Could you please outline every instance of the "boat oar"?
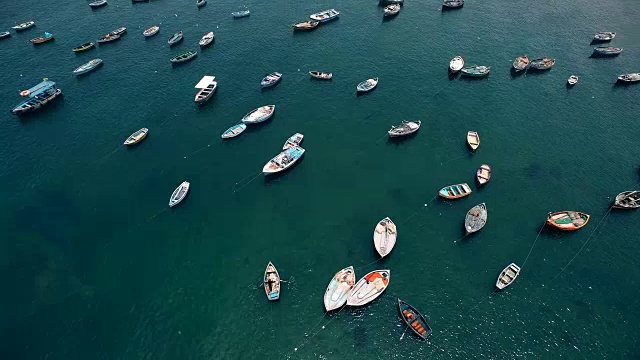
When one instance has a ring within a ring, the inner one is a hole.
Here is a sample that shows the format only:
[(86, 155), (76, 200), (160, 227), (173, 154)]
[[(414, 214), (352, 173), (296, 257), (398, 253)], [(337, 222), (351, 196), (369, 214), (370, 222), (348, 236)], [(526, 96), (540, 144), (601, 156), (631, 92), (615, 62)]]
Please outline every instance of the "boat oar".
[(406, 326), (405, 330), (401, 336), (399, 340), (402, 341), (402, 338), (403, 340), (405, 334), (409, 327), (409, 325), (407, 325), (407, 328)]

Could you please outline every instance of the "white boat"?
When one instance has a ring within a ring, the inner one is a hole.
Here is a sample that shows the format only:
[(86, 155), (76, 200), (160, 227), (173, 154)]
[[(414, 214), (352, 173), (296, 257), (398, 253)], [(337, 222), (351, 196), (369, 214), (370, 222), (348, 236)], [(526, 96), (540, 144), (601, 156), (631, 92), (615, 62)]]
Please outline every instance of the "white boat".
[(354, 306), (362, 306), (374, 300), (382, 294), (389, 284), (390, 278), (390, 270), (374, 270), (366, 275), (358, 281), (350, 291), (347, 300), (347, 305)]
[(346, 303), (349, 292), (354, 285), (356, 280), (354, 267), (350, 266), (337, 272), (330, 282), (324, 294), (324, 304), (326, 311), (329, 311), (337, 309), (341, 307)]
[(107, 0), (99, 0), (89, 3), (89, 6), (93, 8), (101, 7), (102, 6), (107, 5)]
[(636, 82), (640, 81), (640, 73), (630, 73), (628, 74), (623, 74), (618, 77), (619, 82), (620, 81), (627, 82)]
[(87, 73), (93, 70), (99, 66), (99, 65), (103, 63), (101, 59), (94, 59), (76, 68), (73, 72), (74, 75), (79, 75)]
[(389, 137), (399, 137), (409, 135), (418, 131), (421, 125), (421, 121), (402, 121), (401, 125), (396, 126), (392, 126), (392, 127), (388, 132)]
[(283, 147), (282, 150), (285, 150), (291, 147), (300, 145), (304, 137), (304, 135), (300, 133), (297, 133), (288, 138)]
[(270, 160), (266, 163), (262, 170), (264, 175), (269, 175), (281, 172), (289, 168), (294, 164), (304, 155), (305, 149), (298, 146), (293, 146), (283, 151)]
[(204, 6), (207, 2), (207, 0), (196, 0), (196, 4), (198, 8)]
[(368, 92), (376, 88), (379, 80), (378, 78), (373, 78), (365, 80), (357, 85), (357, 92)]
[(374, 231), (373, 237), (374, 245), (378, 253), (382, 258), (389, 254), (392, 250), (396, 243), (397, 235), (397, 231), (395, 223), (388, 217), (386, 217), (377, 224)]
[(336, 10), (334, 9), (330, 9), (321, 12), (310, 15), (310, 19), (318, 21), (321, 22), (326, 22), (334, 19), (338, 17), (340, 13)]
[(160, 27), (155, 25), (147, 29), (143, 32), (143, 35), (146, 37), (150, 37), (158, 33)]
[(217, 88), (217, 83), (215, 80), (215, 76), (205, 76), (196, 84), (195, 88), (199, 89), (196, 94), (194, 101), (197, 103), (201, 104), (207, 101), (215, 92)]
[(221, 136), (223, 139), (232, 138), (237, 136), (241, 134), (247, 127), (245, 124), (242, 123), (234, 125), (225, 131)]
[(190, 183), (186, 181), (185, 181), (177, 187), (172, 194), (170, 198), (169, 204), (170, 208), (180, 203), (186, 196), (188, 192), (190, 187)]
[(213, 32), (209, 32), (203, 36), (199, 42), (200, 47), (205, 47), (212, 43), (213, 42), (215, 38)]
[(574, 85), (578, 82), (579, 78), (578, 76), (572, 75), (568, 78), (567, 83), (570, 85)]
[(145, 138), (149, 130), (147, 128), (143, 128), (133, 133), (125, 140), (124, 145), (128, 145), (128, 146), (137, 144)]
[(595, 34), (593, 40), (601, 42), (610, 41), (616, 36), (616, 32), (599, 32)]
[(389, 4), (391, 5), (387, 5), (384, 9), (384, 16), (387, 17), (394, 16), (398, 14), (401, 8), (402, 7), (398, 4)]
[(513, 283), (519, 274), (521, 269), (514, 263), (512, 263), (504, 269), (499, 276), (495, 286), (500, 290), (501, 290), (507, 287)]
[(11, 28), (17, 31), (22, 31), (27, 29), (35, 25), (35, 22), (33, 21), (29, 21), (19, 24), (16, 25), (12, 27)]
[(242, 118), (241, 122), (245, 124), (253, 124), (263, 122), (271, 118), (275, 111), (275, 105), (266, 105), (253, 110), (247, 114)]
[(450, 62), (449, 69), (454, 73), (459, 71), (463, 68), (465, 63), (463, 58), (460, 56), (455, 56)]
[(277, 270), (273, 264), (269, 262), (265, 270), (264, 277), (264, 286), (266, 295), (269, 301), (274, 301), (279, 299), (281, 289), (280, 284), (281, 282), (279, 274)]
[(481, 203), (471, 208), (467, 213), (465, 217), (465, 227), (467, 234), (470, 234), (478, 231), (482, 229), (486, 224), (488, 215), (485, 203)]
[(239, 18), (246, 17), (250, 15), (250, 11), (248, 10), (242, 10), (244, 11), (239, 11), (233, 12), (231, 13), (233, 18)]

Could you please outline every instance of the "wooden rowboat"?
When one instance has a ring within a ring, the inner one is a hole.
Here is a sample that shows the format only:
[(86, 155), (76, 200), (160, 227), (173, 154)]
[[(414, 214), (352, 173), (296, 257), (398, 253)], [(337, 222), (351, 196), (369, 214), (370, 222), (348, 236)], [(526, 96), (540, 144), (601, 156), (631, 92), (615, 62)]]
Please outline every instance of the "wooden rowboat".
[(309, 74), (314, 78), (322, 80), (331, 80), (332, 78), (332, 73), (330, 72), (310, 71)]
[(307, 21), (298, 23), (292, 25), (294, 31), (307, 31), (312, 30), (318, 27), (320, 23), (319, 21)]
[(519, 274), (521, 268), (514, 263), (512, 263), (504, 269), (499, 276), (495, 286), (500, 290), (501, 290), (507, 287), (513, 283)]
[(186, 181), (185, 181), (179, 185), (174, 191), (170, 197), (169, 206), (172, 207), (180, 203), (186, 196), (188, 192), (190, 187), (190, 183)]
[(414, 333), (420, 337), (420, 338), (425, 339), (432, 334), (432, 330), (423, 315), (420, 314), (416, 308), (398, 298), (398, 305), (401, 317), (408, 327), (412, 329)]
[(467, 196), (473, 192), (467, 183), (463, 183), (461, 184), (452, 185), (442, 188), (439, 192), (439, 196), (449, 199), (456, 199)]
[(373, 239), (376, 250), (381, 257), (384, 257), (389, 254), (392, 250), (396, 243), (397, 235), (397, 231), (395, 223), (388, 217), (386, 217), (377, 224), (374, 230)]
[(31, 39), (30, 42), (35, 45), (35, 44), (39, 44), (53, 40), (54, 38), (53, 34), (46, 32), (45, 32), (43, 36), (41, 36)]
[(467, 234), (470, 234), (478, 231), (484, 227), (486, 223), (488, 215), (485, 203), (480, 204), (475, 206), (468, 211), (465, 218), (465, 227)]
[(280, 293), (280, 277), (278, 272), (274, 265), (270, 261), (265, 269), (264, 278), (264, 287), (266, 295), (269, 301), (274, 301), (279, 299)]
[(143, 128), (133, 133), (125, 140), (124, 145), (133, 145), (138, 143), (143, 140), (146, 136), (149, 130), (147, 128)]
[(337, 272), (330, 282), (325, 292), (324, 299), (324, 304), (326, 311), (329, 311), (337, 309), (341, 307), (346, 303), (349, 292), (354, 285), (356, 280), (354, 267), (350, 266)]
[(253, 124), (263, 122), (271, 118), (274, 113), (275, 109), (275, 105), (267, 105), (255, 109), (250, 112), (243, 117), (241, 121), (246, 124)]
[(71, 50), (74, 52), (80, 52), (88, 50), (94, 47), (95, 46), (93, 42), (90, 42), (83, 44), (76, 47)]
[(350, 291), (347, 300), (347, 305), (354, 306), (361, 306), (369, 303), (379, 297), (389, 285), (390, 277), (390, 270), (374, 270), (366, 275), (358, 281)]
[(467, 142), (469, 146), (472, 150), (476, 150), (479, 146), (480, 145), (480, 141), (478, 133), (474, 131), (469, 131), (467, 135)]
[(237, 136), (241, 134), (247, 127), (245, 124), (242, 123), (234, 125), (225, 131), (221, 136), (223, 139), (232, 138)]
[(304, 136), (304, 135), (300, 133), (296, 133), (286, 140), (285, 144), (283, 146), (282, 150), (286, 150), (287, 149), (295, 146), (299, 146), (303, 140)]
[(562, 211), (558, 212), (549, 213), (547, 219), (546, 223), (549, 225), (565, 231), (571, 231), (579, 229), (585, 226), (588, 222), (590, 218), (590, 215), (581, 212), (571, 211)]
[(476, 178), (478, 182), (479, 185), (483, 185), (487, 183), (491, 178), (492, 170), (490, 166), (486, 164), (482, 164), (478, 169), (476, 174)]
[(614, 208), (623, 209), (636, 209), (640, 207), (640, 191), (626, 191), (617, 195), (613, 206)]

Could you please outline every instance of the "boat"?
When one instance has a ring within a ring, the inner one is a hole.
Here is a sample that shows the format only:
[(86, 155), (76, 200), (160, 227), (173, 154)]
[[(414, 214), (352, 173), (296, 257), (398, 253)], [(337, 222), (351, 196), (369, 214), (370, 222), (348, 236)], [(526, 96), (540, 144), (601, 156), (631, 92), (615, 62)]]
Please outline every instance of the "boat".
[(368, 92), (376, 88), (379, 80), (379, 78), (373, 78), (363, 81), (357, 85), (357, 92)]
[(225, 131), (221, 136), (222, 139), (232, 138), (237, 136), (241, 134), (248, 127), (243, 123), (238, 124), (234, 125)]
[(400, 11), (401, 7), (399, 4), (390, 4), (392, 5), (387, 5), (384, 9), (384, 15), (385, 17), (389, 17), (397, 15)]
[(186, 196), (188, 192), (190, 187), (190, 183), (186, 181), (182, 183), (175, 189), (170, 198), (169, 205), (171, 207), (175, 206), (181, 202)]
[(485, 203), (481, 203), (471, 208), (467, 213), (465, 217), (465, 223), (464, 223), (467, 234), (470, 234), (478, 231), (484, 227), (486, 223), (488, 214)]
[(513, 62), (512, 65), (514, 70), (517, 72), (524, 70), (529, 66), (530, 62), (530, 60), (527, 55), (517, 57)]
[(89, 3), (89, 6), (93, 8), (101, 7), (102, 6), (107, 5), (107, 0), (99, 0)]
[(247, 114), (242, 118), (241, 122), (245, 124), (253, 124), (263, 122), (269, 119), (274, 113), (275, 109), (275, 105), (266, 105), (253, 110)]
[(554, 66), (555, 64), (555, 59), (549, 58), (550, 57), (545, 57), (543, 58), (537, 59), (530, 61), (530, 68), (538, 70), (547, 70)]
[(292, 146), (283, 151), (267, 162), (264, 166), (262, 171), (264, 175), (269, 175), (281, 172), (289, 168), (299, 160), (305, 153), (305, 149), (298, 146)]
[(356, 280), (354, 267), (350, 266), (337, 272), (330, 282), (324, 294), (324, 304), (326, 311), (331, 311), (340, 308), (346, 303), (349, 292), (354, 285)]
[(480, 145), (480, 141), (478, 133), (474, 131), (469, 131), (467, 135), (467, 143), (472, 150), (476, 150), (479, 146)]
[(213, 32), (209, 32), (203, 36), (199, 42), (200, 48), (205, 47), (211, 44), (215, 39)]
[(399, 137), (409, 135), (418, 131), (421, 125), (421, 121), (402, 121), (401, 125), (396, 126), (392, 126), (388, 133), (389, 137), (393, 138), (394, 137)]
[(581, 212), (571, 211), (561, 211), (557, 212), (549, 213), (547, 219), (546, 223), (551, 226), (552, 226), (561, 230), (570, 231), (579, 229), (585, 226), (588, 222), (590, 218), (590, 215)]
[(519, 274), (521, 268), (514, 263), (512, 263), (504, 269), (500, 274), (496, 283), (497, 289), (501, 290), (507, 287), (513, 283)]
[(76, 47), (71, 50), (74, 52), (80, 52), (88, 50), (94, 47), (96, 45), (92, 42), (88, 42), (88, 43), (83, 44)]
[(57, 88), (56, 83), (45, 78), (42, 82), (27, 90), (22, 91), (19, 95), (29, 98), (16, 106), (11, 112), (18, 115), (39, 109), (54, 99), (61, 94), (61, 90)]
[(340, 14), (337, 10), (333, 9), (329, 9), (321, 12), (310, 15), (310, 18), (317, 21), (322, 22), (326, 22), (337, 18)]
[(261, 81), (261, 86), (262, 88), (271, 87), (277, 84), (281, 80), (282, 74), (278, 72), (273, 72), (273, 73), (266, 75)]
[(491, 178), (491, 176), (492, 170), (490, 166), (486, 164), (482, 164), (478, 169), (476, 174), (476, 178), (478, 182), (479, 185), (483, 185), (487, 183)]
[(246, 17), (250, 15), (250, 11), (248, 10), (242, 10), (244, 11), (240, 11), (232, 12), (231, 14), (233, 18), (239, 18)]
[(395, 245), (397, 237), (397, 231), (395, 223), (388, 217), (387, 217), (382, 220), (378, 222), (374, 230), (373, 239), (376, 250), (381, 257), (384, 257), (390, 253)]
[(414, 333), (420, 337), (420, 338), (425, 339), (432, 334), (432, 330), (423, 315), (420, 314), (417, 309), (405, 302), (398, 298), (398, 305), (401, 317), (408, 327), (412, 329)]
[(640, 207), (640, 191), (626, 191), (617, 195), (614, 202), (613, 208), (624, 209), (636, 209)]
[(147, 29), (143, 32), (143, 35), (146, 37), (150, 37), (158, 33), (159, 31), (159, 26), (155, 25)]
[(461, 70), (464, 66), (464, 59), (460, 56), (455, 56), (450, 62), (449, 68), (451, 72), (455, 73)]
[(35, 45), (36, 44), (40, 44), (54, 39), (54, 38), (53, 34), (46, 32), (45, 31), (44, 35), (31, 39), (30, 42)]
[(379, 297), (389, 285), (390, 277), (390, 270), (374, 270), (369, 273), (359, 280), (349, 292), (347, 300), (347, 305), (352, 306), (361, 306), (369, 303)]
[(640, 81), (640, 73), (631, 73), (627, 74), (623, 74), (617, 77), (619, 78), (616, 78), (620, 81), (625, 82), (636, 82)]
[(196, 0), (196, 4), (198, 8), (204, 6), (207, 2), (207, 0)]
[(269, 301), (279, 300), (281, 290), (280, 285), (280, 277), (278, 272), (274, 265), (270, 261), (265, 269), (264, 278), (264, 286), (266, 295)]
[(593, 40), (596, 41), (602, 42), (611, 41), (614, 37), (615, 39), (616, 33), (614, 32), (598, 32), (594, 35)]
[(0, 32), (0, 39), (4, 38), (12, 36), (10, 35), (12, 34), (8, 31), (3, 31), (5, 32)]
[(322, 80), (331, 80), (332, 78), (332, 73), (330, 72), (310, 71), (309, 73), (311, 77)]
[(120, 35), (115, 35), (107, 34), (102, 38), (97, 40), (98, 43), (105, 43), (115, 41), (119, 39), (120, 39)]
[(12, 27), (11, 28), (17, 31), (23, 31), (34, 26), (35, 24), (35, 22), (30, 20), (26, 22), (18, 24)]
[(113, 36), (117, 36), (115, 35), (121, 36), (126, 32), (127, 28), (125, 27), (120, 27), (110, 32), (109, 34)]
[(199, 89), (196, 94), (194, 100), (197, 103), (201, 104), (207, 101), (215, 92), (217, 88), (217, 83), (215, 80), (215, 76), (205, 76), (196, 84), (195, 88)]
[(92, 71), (104, 62), (100, 59), (93, 59), (88, 62), (80, 66), (73, 70), (73, 74), (75, 75), (79, 75), (87, 73)]
[(473, 66), (468, 66), (463, 68), (460, 70), (463, 75), (474, 77), (480, 77), (488, 75), (492, 67), (488, 66), (483, 66), (471, 65)]
[(194, 50), (188, 50), (170, 59), (170, 62), (175, 63), (180, 63), (188, 61), (196, 57), (198, 53)]
[(146, 128), (142, 128), (133, 133), (125, 140), (124, 145), (128, 145), (128, 146), (137, 144), (145, 138), (149, 130)]
[(180, 31), (172, 35), (168, 41), (169, 46), (172, 46), (178, 43), (183, 40), (183, 35), (182, 31)]
[(597, 55), (619, 55), (623, 50), (623, 48), (611, 47), (596, 47), (593, 49), (593, 53)]
[(298, 146), (300, 145), (303, 140), (304, 136), (304, 135), (300, 133), (297, 133), (288, 138), (283, 146), (282, 150), (285, 150), (291, 147)]
[(464, 3), (464, 0), (444, 0), (443, 3), (443, 10), (448, 9), (455, 9), (463, 7)]
[(456, 199), (461, 198), (467, 196), (473, 192), (467, 183), (463, 183), (461, 184), (452, 185), (442, 188), (439, 192), (439, 196), (449, 199)]
[(578, 76), (572, 75), (567, 80), (568, 85), (574, 85), (578, 82), (579, 78)]
[(311, 30), (316, 28), (320, 23), (319, 21), (304, 21), (306, 22), (302, 22), (294, 24), (292, 26), (295, 31), (306, 31)]

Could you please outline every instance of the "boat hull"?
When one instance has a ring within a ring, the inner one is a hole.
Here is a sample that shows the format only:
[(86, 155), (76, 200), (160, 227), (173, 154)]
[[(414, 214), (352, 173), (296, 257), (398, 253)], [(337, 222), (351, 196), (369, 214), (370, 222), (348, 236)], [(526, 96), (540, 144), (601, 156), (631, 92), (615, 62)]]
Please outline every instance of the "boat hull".
[(423, 315), (415, 308), (409, 304), (405, 302), (398, 298), (398, 306), (401, 317), (407, 326), (407, 327), (411, 328), (416, 335), (423, 339), (425, 339), (432, 334), (432, 330)]
[(581, 212), (571, 211), (561, 211), (559, 212), (549, 213), (547, 219), (546, 223), (551, 226), (564, 231), (574, 231), (586, 226), (590, 218), (590, 215)]
[(343, 269), (336, 273), (330, 282), (325, 292), (324, 299), (324, 304), (326, 311), (331, 311), (339, 308), (346, 304), (349, 292), (355, 284), (356, 279), (354, 267), (350, 266)]
[(358, 281), (350, 291), (347, 300), (347, 305), (352, 306), (362, 306), (371, 302), (377, 298), (385, 291), (389, 284), (390, 280), (390, 270), (374, 270), (366, 275)]
[(44, 106), (56, 98), (60, 95), (61, 95), (61, 91), (60, 89), (56, 89), (55, 93), (52, 94), (45, 99), (34, 105), (27, 108), (21, 108), (20, 105), (12, 110), (12, 113), (17, 114), (15, 115), (20, 115), (37, 110)]
[(280, 285), (280, 277), (278, 272), (274, 265), (270, 261), (265, 269), (264, 278), (264, 285), (266, 296), (269, 301), (274, 301), (279, 299), (280, 294), (281, 290)]
[[(254, 124), (263, 122), (268, 120), (272, 117), (275, 112), (275, 105), (268, 105), (253, 110), (242, 118), (241, 122), (245, 124)], [(258, 111), (263, 111), (258, 117), (252, 117), (253, 114)]]
[(189, 191), (190, 187), (190, 183), (185, 181), (176, 188), (172, 194), (170, 198), (169, 205), (171, 207), (173, 207), (177, 205), (183, 201), (186, 197)]

